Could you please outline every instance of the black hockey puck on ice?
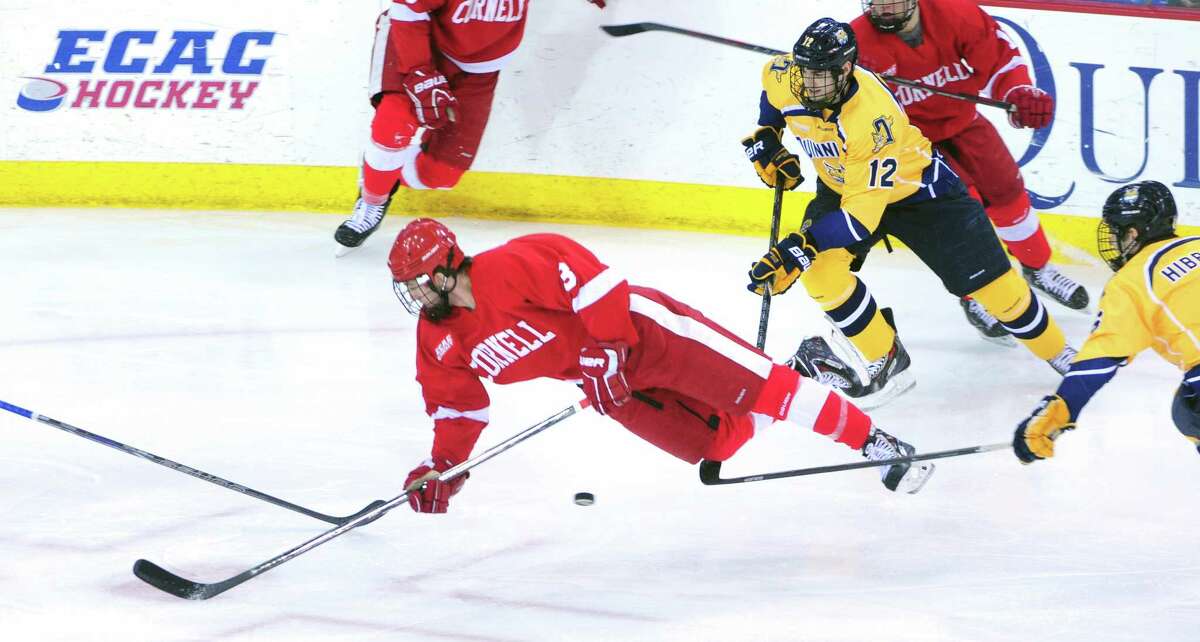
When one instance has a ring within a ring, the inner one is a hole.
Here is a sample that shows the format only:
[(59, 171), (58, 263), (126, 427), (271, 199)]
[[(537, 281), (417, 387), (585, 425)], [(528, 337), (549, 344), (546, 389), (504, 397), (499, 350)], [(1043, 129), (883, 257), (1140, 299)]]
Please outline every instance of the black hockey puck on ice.
[(584, 506), (589, 506), (593, 504), (595, 500), (594, 495), (589, 492), (579, 492), (574, 495), (574, 501), (577, 505)]

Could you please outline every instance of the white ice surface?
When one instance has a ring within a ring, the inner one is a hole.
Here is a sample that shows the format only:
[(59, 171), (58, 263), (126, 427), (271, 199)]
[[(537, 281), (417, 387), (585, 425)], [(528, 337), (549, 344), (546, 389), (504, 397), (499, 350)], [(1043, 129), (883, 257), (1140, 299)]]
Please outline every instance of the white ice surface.
[[(324, 531), (327, 525), (2, 411), (0, 417), (0, 636), (5, 640), (1130, 640), (1195, 640), (1200, 622), (1200, 516), (1195, 509), (1200, 458), (1169, 422), (1169, 402), (1179, 374), (1153, 355), (1144, 355), (1098, 395), (1052, 461), (1022, 468), (1008, 451), (946, 460), (919, 496), (894, 496), (868, 470), (726, 487), (702, 487), (695, 471), (591, 413), (568, 420), (479, 468), (444, 517), (397, 510), (207, 602), (185, 602), (141, 584), (129, 570), (139, 556), (203, 582), (224, 579)], [(361, 251), (335, 261), (331, 233), (339, 219), (317, 215), (32, 210), (0, 210), (0, 399), (326, 513), (349, 514), (374, 499), (396, 496), (406, 472), (426, 453), (431, 434), (413, 378), (413, 322), (393, 297), (384, 259), (402, 218), (395, 214)], [(879, 247), (863, 272), (880, 303), (893, 306), (916, 370), (917, 388), (874, 414), (879, 423), (925, 451), (1009, 440), (1014, 426), (1058, 378), (1026, 351), (985, 344), (964, 321), (956, 303), (910, 253), (887, 255)], [(743, 274), (766, 241), (723, 236), (447, 219), (468, 251), (486, 249), (514, 235), (548, 229), (575, 236), (635, 282), (660, 287), (749, 338), (757, 327), (759, 301), (743, 289)], [(813, 434), (778, 425), (751, 441), (725, 468), (728, 475), (856, 460), (858, 455)], [(579, 393), (566, 383), (537, 382), (493, 389), (492, 423), (480, 442), (488, 446), (568, 405)], [(820, 319), (799, 289), (775, 301), (768, 350), (782, 359)], [(1053, 307), (1070, 339), (1081, 340), (1091, 319)], [(1106, 272), (1088, 266), (1065, 269), (1098, 292)], [(570, 499), (580, 489), (596, 493), (596, 505), (578, 508)]]

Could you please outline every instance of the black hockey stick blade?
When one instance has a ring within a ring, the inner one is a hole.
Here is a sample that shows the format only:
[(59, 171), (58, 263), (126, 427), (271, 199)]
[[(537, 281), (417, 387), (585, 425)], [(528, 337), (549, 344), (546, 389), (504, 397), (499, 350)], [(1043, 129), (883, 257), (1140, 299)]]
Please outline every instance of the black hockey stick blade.
[[(362, 515), (373, 510), (387, 502), (383, 500), (375, 500), (356, 513), (343, 517), (338, 517), (334, 523), (338, 525), (342, 525), (353, 520)], [(364, 525), (379, 518), (382, 514), (372, 520), (362, 523)]]
[[(135, 576), (153, 587), (182, 599), (195, 600), (206, 600), (220, 594), (350, 531), (378, 519), (391, 510), (407, 502), (411, 491), (407, 490), (401, 494), (385, 502), (371, 504), (344, 523), (314, 537), (270, 559), (222, 581), (211, 583), (196, 582), (179, 576), (145, 559), (138, 559), (132, 568)], [(445, 481), (449, 481), (467, 473), (472, 468), (488, 461), (518, 444), (581, 411), (591, 404), (584, 398), (541, 422), (523, 430), (470, 459), (458, 464), (443, 472), (440, 478)]]
[(919, 454), (908, 457), (874, 461), (867, 461), (836, 465), (797, 469), (745, 476), (725, 478), (720, 478), (721, 462), (704, 460), (700, 463), (699, 472), (701, 482), (706, 485), (721, 485), (761, 481), (876, 467), (961, 456), (1012, 448), (1011, 442), (1007, 442)]
[(654, 30), (658, 27), (663, 26), (656, 23), (645, 22), (643, 23), (635, 23), (620, 25), (603, 25), (600, 28), (612, 37), (621, 37)]
[(206, 600), (227, 590), (249, 578), (243, 578), (244, 573), (221, 582), (206, 584), (185, 579), (145, 559), (138, 559), (133, 566), (133, 572), (138, 578), (160, 590), (184, 599), (193, 600)]

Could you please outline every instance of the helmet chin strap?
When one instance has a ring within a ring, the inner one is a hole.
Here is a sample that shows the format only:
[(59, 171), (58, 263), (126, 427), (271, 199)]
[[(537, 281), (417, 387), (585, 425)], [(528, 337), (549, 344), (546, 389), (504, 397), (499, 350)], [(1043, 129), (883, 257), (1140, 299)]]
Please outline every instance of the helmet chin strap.
[(458, 283), (457, 271), (451, 268), (454, 261), (454, 250), (450, 249), (447, 255), (446, 265), (435, 268), (434, 275), (441, 274), (444, 278), (442, 287), (437, 287), (431, 277), (430, 288), (437, 297), (436, 301), (428, 302), (422, 306), (421, 312), (429, 320), (435, 322), (439, 321), (450, 315), (453, 306), (449, 303), (449, 295), (456, 287)]

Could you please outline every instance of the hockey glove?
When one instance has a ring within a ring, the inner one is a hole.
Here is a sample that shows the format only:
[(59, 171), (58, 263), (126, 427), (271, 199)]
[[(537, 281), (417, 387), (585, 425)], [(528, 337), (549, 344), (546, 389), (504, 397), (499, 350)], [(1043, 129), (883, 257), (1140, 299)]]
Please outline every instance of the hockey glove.
[(1020, 85), (1009, 90), (1005, 97), (1005, 101), (1015, 105), (1017, 111), (1009, 113), (1009, 120), (1013, 127), (1020, 128), (1024, 127), (1038, 129), (1045, 127), (1050, 124), (1054, 111), (1054, 100), (1049, 94), (1038, 88), (1027, 85)]
[(407, 74), (401, 84), (405, 93), (412, 102), (415, 115), (420, 125), (429, 129), (437, 129), (455, 120), (455, 109), (458, 101), (450, 91), (446, 76), (429, 64), (418, 68)]
[(779, 131), (772, 127), (761, 127), (753, 135), (741, 140), (747, 157), (753, 164), (755, 169), (763, 183), (774, 189), (777, 180), (782, 181), (783, 189), (793, 190), (804, 181), (799, 160), (796, 156), (790, 153), (782, 144)]
[(585, 345), (580, 351), (579, 364), (583, 379), (583, 389), (592, 406), (601, 414), (608, 415), (614, 408), (624, 405), (631, 397), (631, 391), (625, 377), (624, 371), (629, 349), (625, 342), (596, 342)]
[(810, 268), (817, 255), (817, 251), (808, 234), (792, 233), (773, 247), (761, 258), (753, 264), (749, 273), (750, 282), (747, 287), (752, 292), (762, 295), (764, 287), (769, 287), (772, 296), (782, 294), (790, 288), (803, 272)]
[(1015, 433), (1013, 445), (1016, 456), (1025, 464), (1052, 457), (1054, 453), (1054, 441), (1065, 431), (1074, 429), (1075, 425), (1070, 418), (1070, 411), (1063, 398), (1057, 395), (1050, 395), (1043, 398), (1030, 416), (1020, 423)]
[(448, 482), (444, 482), (437, 478), (454, 465), (447, 459), (427, 459), (410, 472), (405, 482), (405, 488), (409, 493), (408, 500), (411, 508), (418, 513), (447, 513), (450, 498), (461, 490), (470, 474), (469, 472)]

